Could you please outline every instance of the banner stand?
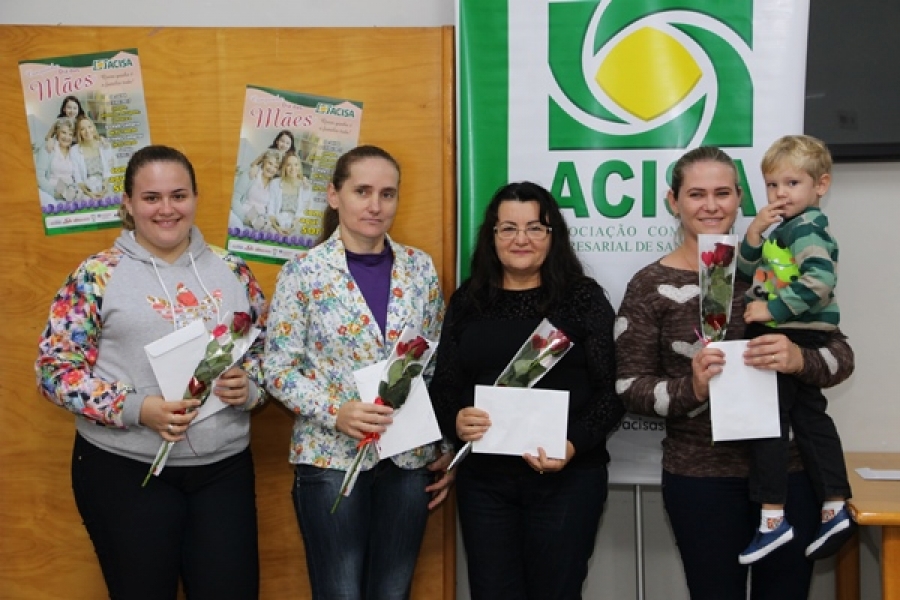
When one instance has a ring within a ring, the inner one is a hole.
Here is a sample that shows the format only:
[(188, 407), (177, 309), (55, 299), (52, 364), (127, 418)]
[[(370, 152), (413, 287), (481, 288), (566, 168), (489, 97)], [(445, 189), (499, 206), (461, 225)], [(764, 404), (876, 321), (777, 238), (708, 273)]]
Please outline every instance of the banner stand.
[(636, 573), (636, 600), (644, 600), (645, 593), (644, 559), (643, 536), (642, 486), (637, 483), (634, 487), (635, 532)]

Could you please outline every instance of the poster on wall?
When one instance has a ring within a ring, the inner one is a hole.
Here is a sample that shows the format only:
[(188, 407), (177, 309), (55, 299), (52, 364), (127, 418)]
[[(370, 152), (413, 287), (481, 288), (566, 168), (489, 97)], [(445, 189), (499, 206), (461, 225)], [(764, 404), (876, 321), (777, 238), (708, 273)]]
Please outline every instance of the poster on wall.
[(227, 245), (229, 250), (249, 260), (280, 264), (313, 245), (322, 232), (322, 220), (327, 203), (327, 190), (337, 159), (358, 144), (363, 106), (361, 102), (247, 85), (246, 90), (238, 156), (228, 222)]
[[(606, 289), (615, 307), (620, 303), (632, 274), (677, 248), (678, 224), (665, 203), (671, 166), (684, 151), (703, 145), (720, 146), (735, 159), (743, 195), (737, 228), (740, 233), (766, 197), (758, 163), (769, 144), (781, 135), (803, 131), (807, 0), (672, 1), (668, 0), (458, 0), (458, 29), (459, 251), (460, 279), (466, 278), (470, 255), (488, 202), (499, 186), (512, 181), (533, 180), (550, 190), (562, 206), (573, 247), (589, 273)], [(629, 415), (609, 441), (611, 483), (658, 484), (665, 423), (661, 418)], [(688, 357), (698, 350), (700, 341), (689, 338), (674, 349)], [(685, 289), (684, 301), (696, 301), (696, 293)], [(691, 418), (708, 418), (707, 410)], [(631, 382), (619, 381), (620, 390)]]
[(19, 61), (19, 66), (37, 182), (37, 188), (45, 234), (52, 235), (119, 226), (118, 208), (121, 204), (125, 166), (135, 151), (150, 144), (149, 130), (140, 62), (135, 48), (96, 53)]

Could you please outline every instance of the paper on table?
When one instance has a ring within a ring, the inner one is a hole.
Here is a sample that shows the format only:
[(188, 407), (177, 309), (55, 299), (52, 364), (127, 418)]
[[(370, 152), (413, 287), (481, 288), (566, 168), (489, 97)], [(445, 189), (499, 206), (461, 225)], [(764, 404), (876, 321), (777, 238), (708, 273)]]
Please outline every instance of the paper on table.
[(542, 447), (549, 458), (564, 459), (566, 455), (566, 441), (569, 391), (543, 389), (503, 387), (476, 385), (474, 405), (490, 414), (491, 426), (482, 439), (472, 443), (472, 452), (522, 456), (525, 452), (537, 456), (538, 447)]
[(710, 380), (709, 389), (713, 441), (721, 441), (778, 437), (780, 433), (778, 401), (777, 376), (775, 372), (744, 365), (743, 354), (747, 345), (746, 339), (721, 342), (711, 342), (708, 347), (721, 349), (725, 354), (726, 363), (723, 371)]
[[(400, 409), (394, 412), (392, 422), (376, 443), (379, 459), (384, 459), (441, 439), (441, 432), (433, 410), (432, 404), (422, 377), (418, 376), (413, 379), (410, 391), (405, 402)], [(386, 359), (353, 372), (361, 400), (372, 403), (378, 395), (378, 388), (387, 363)]]
[(865, 467), (861, 467), (854, 470), (864, 479), (871, 480), (900, 480), (900, 470), (884, 469), (876, 469)]

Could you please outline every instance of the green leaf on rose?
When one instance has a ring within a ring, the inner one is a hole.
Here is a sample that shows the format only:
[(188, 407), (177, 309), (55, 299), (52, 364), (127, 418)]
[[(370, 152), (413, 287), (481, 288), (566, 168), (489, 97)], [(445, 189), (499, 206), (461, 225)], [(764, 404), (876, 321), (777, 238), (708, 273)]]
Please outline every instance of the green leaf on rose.
[(402, 375), (394, 384), (388, 384), (382, 381), (379, 385), (379, 395), (384, 403), (395, 409), (399, 409), (405, 402), (409, 394), (411, 386), (411, 378)]
[(414, 378), (421, 374), (424, 369), (423, 365), (416, 363), (414, 363), (407, 368), (405, 372), (410, 378)]
[(403, 374), (404, 362), (403, 360), (397, 360), (389, 366), (388, 373), (388, 382), (394, 382), (398, 380)]

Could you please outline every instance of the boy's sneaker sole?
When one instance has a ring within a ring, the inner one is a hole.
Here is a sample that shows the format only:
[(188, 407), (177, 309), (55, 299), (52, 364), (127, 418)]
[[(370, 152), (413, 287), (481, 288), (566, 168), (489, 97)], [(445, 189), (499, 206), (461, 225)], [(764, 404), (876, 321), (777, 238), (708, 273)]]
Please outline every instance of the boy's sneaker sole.
[(806, 556), (811, 560), (817, 560), (831, 556), (839, 551), (846, 541), (852, 537), (858, 527), (844, 507), (829, 521), (821, 525), (816, 538), (806, 549)]

